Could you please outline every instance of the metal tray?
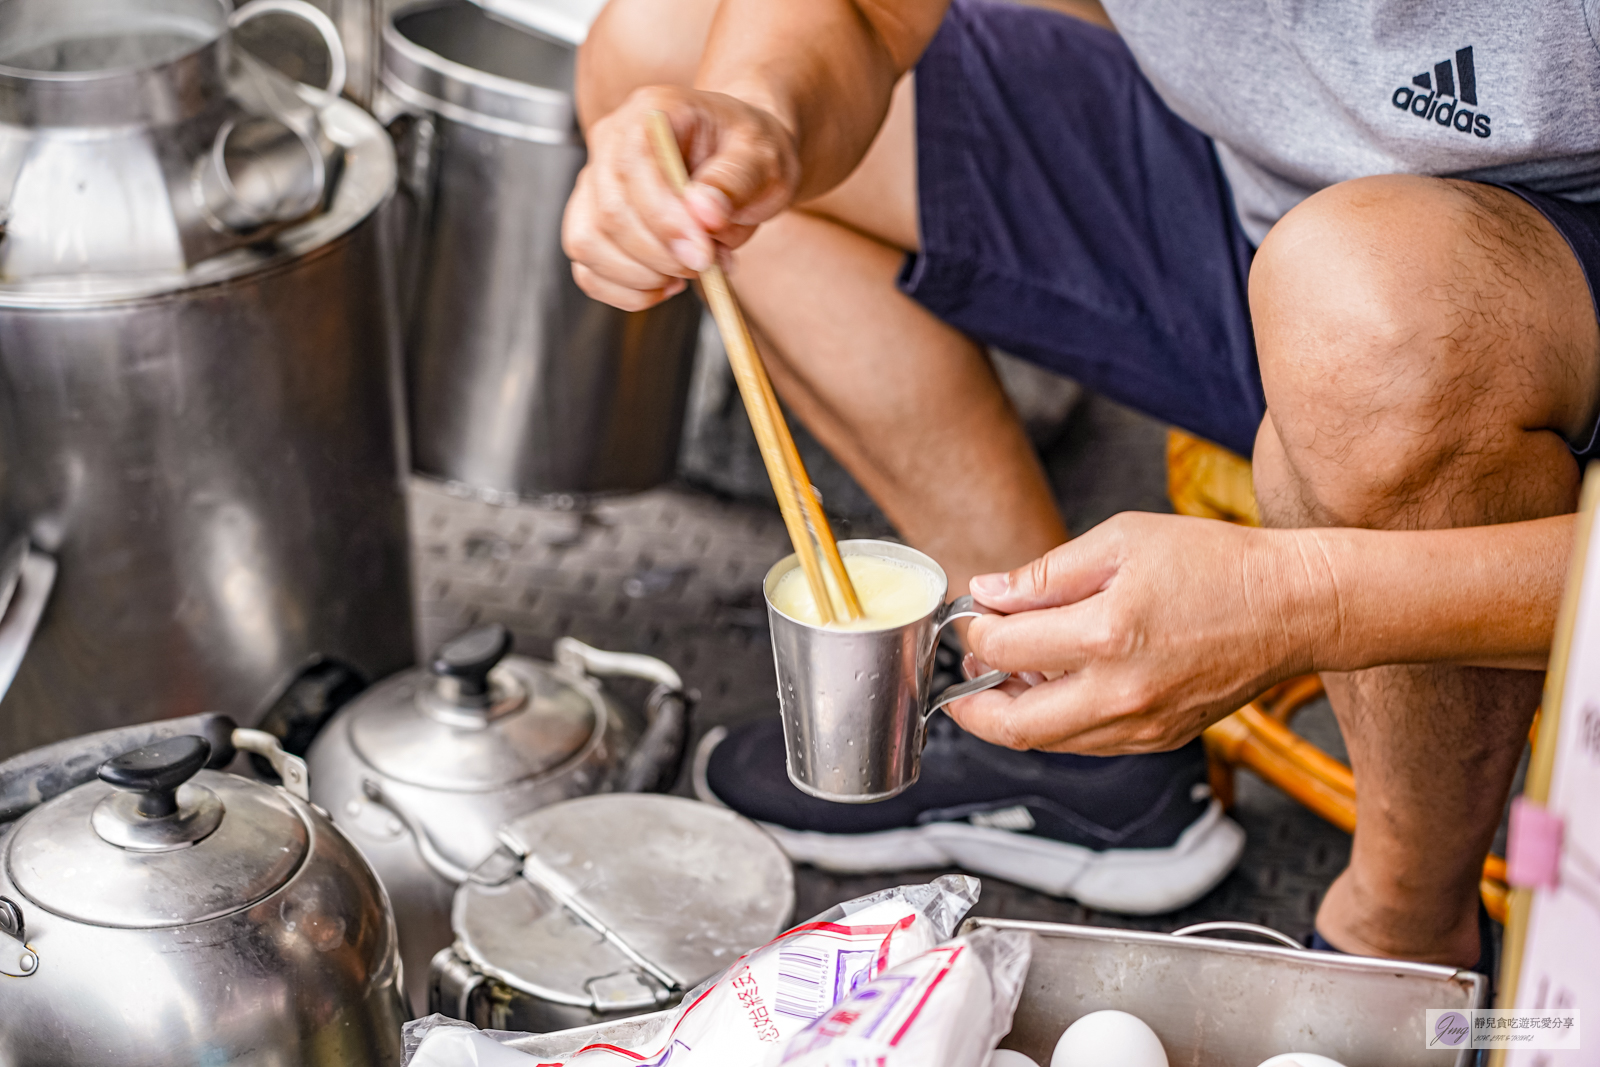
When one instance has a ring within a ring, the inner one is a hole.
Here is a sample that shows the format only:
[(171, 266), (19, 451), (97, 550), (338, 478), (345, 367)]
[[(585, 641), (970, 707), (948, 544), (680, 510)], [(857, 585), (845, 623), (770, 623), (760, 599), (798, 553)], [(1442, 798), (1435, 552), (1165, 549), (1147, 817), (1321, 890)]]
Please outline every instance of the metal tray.
[[(1113, 1008), (1136, 1014), (1154, 1029), (1166, 1049), (1171, 1067), (1255, 1067), (1280, 1052), (1312, 1052), (1352, 1067), (1469, 1067), (1475, 1053), (1469, 1050), (1427, 1050), (1423, 1041), (1425, 1009), (1483, 1007), (1488, 985), (1482, 976), (1453, 968), (1306, 951), (1284, 934), (1248, 923), (1203, 923), (1172, 935), (1050, 923), (969, 918), (961, 932), (987, 927), (1034, 933), (1033, 960), (1010, 1035), (1001, 1043), (1047, 1065), (1060, 1034), (1072, 1021), (1092, 1011)], [(670, 1022), (675, 1012), (667, 1011), (555, 1033), (501, 1037), (510, 1047), (545, 1058), (559, 1058), (594, 1042), (636, 1047)], [(1210, 933), (1252, 934), (1279, 942), (1268, 946), (1201, 936)]]
[[(1469, 1050), (1428, 1050), (1424, 1045), (1425, 1009), (1482, 1007), (1487, 984), (1481, 975), (1452, 968), (1307, 951), (1277, 931), (1242, 923), (1205, 923), (1171, 935), (1059, 924), (979, 918), (966, 921), (962, 932), (985, 927), (1029, 931), (1035, 935), (1032, 964), (1009, 1036), (1001, 1043), (1047, 1065), (1059, 1034), (1081, 1015), (1108, 1008), (1131, 1012), (1152, 1027), (1164, 1045), (1171, 1067), (1255, 1067), (1280, 1052), (1306, 1052), (1324, 1055), (1350, 1067), (1467, 1067), (1475, 1053)], [(1223, 932), (1248, 933), (1280, 941), (1274, 946), (1195, 935)]]

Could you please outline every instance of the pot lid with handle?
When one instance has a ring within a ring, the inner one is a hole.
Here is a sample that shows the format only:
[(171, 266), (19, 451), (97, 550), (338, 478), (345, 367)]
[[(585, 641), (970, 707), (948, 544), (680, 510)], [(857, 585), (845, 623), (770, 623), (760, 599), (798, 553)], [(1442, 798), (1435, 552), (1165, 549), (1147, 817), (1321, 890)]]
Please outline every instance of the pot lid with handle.
[(728, 810), (684, 798), (644, 794), (606, 794), (554, 804), (509, 822), (500, 832), (505, 848), (491, 856), (456, 894), (451, 921), (460, 947), (474, 967), (511, 987), (547, 1000), (605, 1011), (638, 1010), (666, 1002), (780, 933), (796, 902), (791, 864), (776, 843), (756, 824)]
[(383, 775), (408, 784), (455, 792), (484, 792), (503, 788), (552, 772), (594, 750), (605, 739), (607, 708), (597, 683), (571, 670), (510, 654), (513, 639), (504, 626), (493, 624), (468, 631), (440, 646), (427, 669), (407, 672), (385, 681), (357, 699), (349, 710), (351, 743), (362, 760)]
[(33, 810), (19, 822), (5, 845), (5, 870), (20, 893), (36, 906), (62, 917), (99, 926), (137, 929), (185, 926), (221, 917), (253, 905), (283, 886), (302, 865), (310, 845), (310, 830), (283, 791), (225, 773), (203, 770), (211, 751), (209, 742), (198, 736), (181, 736), (149, 744), (107, 761), (99, 768), (98, 781), (79, 786)]

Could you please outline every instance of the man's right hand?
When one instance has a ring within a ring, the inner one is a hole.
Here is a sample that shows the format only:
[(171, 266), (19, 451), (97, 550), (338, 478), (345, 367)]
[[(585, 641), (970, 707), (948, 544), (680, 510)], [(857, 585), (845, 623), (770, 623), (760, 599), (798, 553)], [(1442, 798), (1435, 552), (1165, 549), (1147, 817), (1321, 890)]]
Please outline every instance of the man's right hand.
[[(689, 279), (710, 265), (717, 256), (744, 243), (758, 226), (791, 204), (799, 187), (800, 163), (794, 134), (777, 116), (729, 95), (670, 87), (652, 87), (635, 91), (621, 107), (597, 122), (588, 131), (589, 162), (579, 176), (564, 218), (563, 243), (579, 287), (594, 298), (631, 312), (648, 308), (682, 291)], [(648, 135), (649, 111), (661, 110), (671, 123), (690, 174), (690, 184), (681, 198), (674, 193), (661, 170)]]

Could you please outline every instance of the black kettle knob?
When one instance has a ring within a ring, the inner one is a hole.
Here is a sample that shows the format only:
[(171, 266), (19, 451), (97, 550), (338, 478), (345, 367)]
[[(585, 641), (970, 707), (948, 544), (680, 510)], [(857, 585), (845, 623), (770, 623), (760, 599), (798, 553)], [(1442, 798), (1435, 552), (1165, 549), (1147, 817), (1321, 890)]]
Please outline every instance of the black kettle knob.
[(514, 640), (505, 626), (495, 623), (472, 629), (446, 642), (436, 650), (430, 669), (435, 676), (454, 680), (460, 697), (469, 701), (481, 701), (489, 693), (488, 676), (493, 669), (511, 650)]
[(207, 764), (212, 746), (204, 737), (184, 735), (152, 743), (124, 753), (101, 764), (96, 774), (101, 780), (116, 787), (141, 794), (137, 806), (140, 814), (149, 818), (169, 817), (178, 810), (176, 795), (178, 789)]

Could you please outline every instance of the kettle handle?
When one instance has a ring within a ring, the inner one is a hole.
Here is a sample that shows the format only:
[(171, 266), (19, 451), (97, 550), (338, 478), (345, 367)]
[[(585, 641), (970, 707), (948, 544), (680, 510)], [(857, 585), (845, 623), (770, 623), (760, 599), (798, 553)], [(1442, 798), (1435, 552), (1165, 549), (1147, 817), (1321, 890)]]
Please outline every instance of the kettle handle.
[(275, 13), (291, 15), (308, 23), (318, 32), (329, 52), (330, 68), (328, 83), (323, 89), (329, 96), (338, 97), (343, 91), (347, 80), (348, 64), (346, 53), (336, 26), (328, 16), (305, 0), (254, 0), (233, 12), (229, 19), (230, 29), (235, 29), (264, 14)]
[(677, 671), (662, 660), (639, 654), (611, 652), (597, 649), (568, 636), (555, 643), (556, 662), (576, 672), (596, 677), (619, 676), (637, 678), (658, 683), (644, 704), (648, 724), (636, 747), (608, 781), (605, 792), (658, 792), (670, 789), (680, 772), (687, 749), (688, 720), (692, 699)]

